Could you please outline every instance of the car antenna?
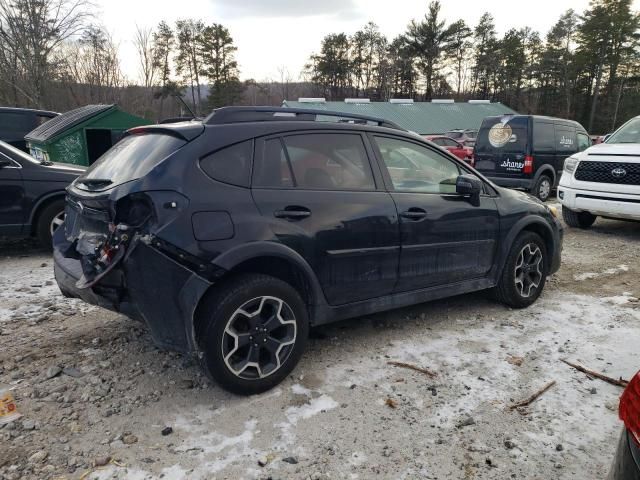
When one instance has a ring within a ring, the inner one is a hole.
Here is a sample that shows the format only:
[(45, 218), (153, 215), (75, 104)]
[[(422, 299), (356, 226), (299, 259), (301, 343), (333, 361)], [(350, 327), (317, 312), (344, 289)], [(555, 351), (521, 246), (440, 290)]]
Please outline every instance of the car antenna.
[(187, 110), (190, 114), (192, 118), (193, 119), (195, 119), (197, 117), (188, 105), (180, 95), (174, 94), (174, 98), (176, 98)]

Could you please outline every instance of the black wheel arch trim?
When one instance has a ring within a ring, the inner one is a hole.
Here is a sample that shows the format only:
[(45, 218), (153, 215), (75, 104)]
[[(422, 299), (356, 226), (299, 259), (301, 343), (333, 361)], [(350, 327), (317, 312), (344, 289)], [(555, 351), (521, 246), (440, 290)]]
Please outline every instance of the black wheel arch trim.
[(258, 241), (240, 245), (229, 250), (223, 253), (214, 259), (212, 263), (217, 266), (227, 271), (231, 271), (237, 266), (246, 261), (256, 259), (267, 257), (274, 257), (282, 259), (289, 262), (303, 273), (311, 289), (310, 302), (310, 306), (315, 305), (326, 305), (326, 300), (319, 282), (313, 270), (306, 260), (297, 252), (289, 247), (280, 243), (269, 241)]
[(40, 197), (35, 203), (29, 215), (29, 220), (28, 224), (33, 228), (34, 222), (44, 206), (51, 201), (59, 199), (64, 200), (66, 195), (66, 190), (60, 190), (58, 191), (50, 192)]
[(558, 240), (553, 230), (546, 219), (537, 215), (530, 215), (521, 219), (512, 226), (500, 248), (499, 253), (499, 259), (496, 279), (500, 277), (505, 266), (508, 255), (514, 242), (519, 234), (526, 230), (532, 231), (534, 233), (538, 233), (529, 227), (541, 228), (548, 234), (548, 238), (543, 237), (547, 251), (547, 259), (548, 267), (551, 268), (552, 260), (556, 253), (558, 246)]
[(531, 183), (531, 188), (533, 188), (542, 175), (546, 174), (551, 177), (552, 183), (552, 188), (556, 186), (558, 175), (550, 164), (546, 164), (539, 168), (534, 177)]

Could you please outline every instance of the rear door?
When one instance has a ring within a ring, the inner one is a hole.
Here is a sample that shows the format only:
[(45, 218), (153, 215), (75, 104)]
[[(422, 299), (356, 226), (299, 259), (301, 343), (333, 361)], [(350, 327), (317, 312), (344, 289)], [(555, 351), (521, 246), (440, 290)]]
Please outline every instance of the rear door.
[(9, 235), (20, 234), (22, 227), (25, 222), (25, 213), (24, 209), (25, 195), (24, 184), (21, 173), (21, 165), (8, 155), (0, 151), (0, 160), (10, 164), (0, 167), (0, 234)]
[(470, 200), (455, 193), (455, 181), (462, 170), (458, 163), (444, 154), (423, 144), (395, 136), (375, 135), (373, 141), (377, 147), (377, 155), (398, 210), (400, 220), (401, 246), (399, 274), (396, 291), (401, 292), (454, 283), (486, 276), (492, 268), (499, 234), (499, 216), (494, 198), (488, 195), (482, 195), (479, 204), (473, 205)]
[(474, 148), (475, 168), (489, 177), (508, 178), (520, 178), (524, 177), (525, 157), (529, 153), (530, 139), (530, 117), (524, 116), (511, 116), (507, 115), (502, 117), (489, 117), (484, 120), (478, 134)]
[(556, 136), (556, 127), (553, 120), (541, 119), (536, 118), (533, 123), (533, 140), (532, 144), (533, 170), (534, 176), (544, 165), (549, 165), (553, 170), (557, 172), (557, 157), (558, 143), (561, 138)]
[(395, 205), (389, 193), (385, 191), (377, 165), (370, 163), (370, 149), (364, 136), (357, 132), (324, 132), (308, 132), (264, 138), (257, 141), (252, 188), (253, 196), (261, 214), (268, 219), (275, 237), (305, 258), (316, 274), (329, 304), (338, 305), (381, 296), (391, 293), (396, 282), (399, 254), (399, 230)]

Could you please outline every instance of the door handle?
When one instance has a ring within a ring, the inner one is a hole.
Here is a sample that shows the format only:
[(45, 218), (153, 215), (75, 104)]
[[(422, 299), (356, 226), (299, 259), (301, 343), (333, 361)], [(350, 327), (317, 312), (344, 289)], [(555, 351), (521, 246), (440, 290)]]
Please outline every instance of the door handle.
[(278, 210), (273, 213), (276, 218), (282, 218), (294, 220), (297, 220), (311, 216), (311, 211), (304, 207), (294, 207), (290, 206), (282, 210)]
[(418, 221), (423, 219), (427, 217), (427, 212), (423, 209), (415, 207), (401, 213), (400, 216), (403, 218), (414, 221)]

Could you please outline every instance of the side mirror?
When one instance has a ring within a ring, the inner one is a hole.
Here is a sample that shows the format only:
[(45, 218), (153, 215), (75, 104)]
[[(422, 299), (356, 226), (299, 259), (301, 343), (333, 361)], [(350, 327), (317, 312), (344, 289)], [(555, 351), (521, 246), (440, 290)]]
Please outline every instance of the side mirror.
[(482, 183), (477, 177), (470, 175), (464, 175), (457, 176), (456, 183), (456, 192), (461, 195), (466, 196), (479, 196), (482, 191)]
[(465, 174), (457, 177), (456, 182), (456, 193), (464, 197), (468, 197), (471, 204), (478, 207), (480, 203), (480, 197), (483, 187), (482, 181), (474, 176)]

